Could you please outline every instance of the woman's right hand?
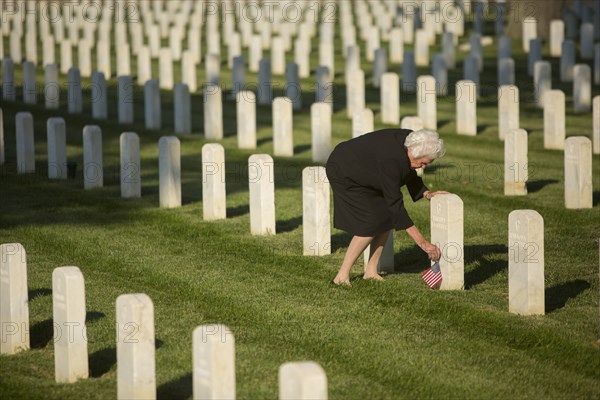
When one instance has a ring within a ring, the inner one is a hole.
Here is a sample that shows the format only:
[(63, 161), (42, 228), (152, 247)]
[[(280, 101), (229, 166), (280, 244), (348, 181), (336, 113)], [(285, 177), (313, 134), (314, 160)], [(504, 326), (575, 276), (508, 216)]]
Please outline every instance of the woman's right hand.
[(428, 255), (430, 259), (431, 260), (435, 262), (439, 260), (441, 257), (441, 252), (439, 248), (435, 245), (429, 242), (425, 242), (425, 243), (422, 247), (423, 251), (425, 251)]

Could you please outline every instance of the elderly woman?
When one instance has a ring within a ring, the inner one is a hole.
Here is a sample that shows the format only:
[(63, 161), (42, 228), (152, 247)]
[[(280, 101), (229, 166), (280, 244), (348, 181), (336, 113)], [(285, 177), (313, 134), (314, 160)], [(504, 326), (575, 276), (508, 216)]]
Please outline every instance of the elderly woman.
[(413, 131), (402, 129), (385, 129), (366, 134), (339, 144), (334, 150), (328, 160), (326, 170), (334, 195), (334, 226), (353, 235), (341, 267), (333, 282), (339, 285), (350, 285), (349, 275), (352, 265), (368, 246), (371, 245), (371, 254), (363, 279), (383, 280), (377, 272), (377, 266), (390, 230), (405, 230), (421, 249), (425, 251), (433, 262), (439, 260), (441, 254), (439, 248), (425, 239), (407, 213), (400, 188), (405, 184), (414, 202), (423, 197), (429, 200), (436, 194), (447, 193), (443, 191), (430, 192), (416, 172), (417, 168), (425, 168), (434, 160), (443, 156), (445, 152), (444, 144), (436, 132), (425, 130)]

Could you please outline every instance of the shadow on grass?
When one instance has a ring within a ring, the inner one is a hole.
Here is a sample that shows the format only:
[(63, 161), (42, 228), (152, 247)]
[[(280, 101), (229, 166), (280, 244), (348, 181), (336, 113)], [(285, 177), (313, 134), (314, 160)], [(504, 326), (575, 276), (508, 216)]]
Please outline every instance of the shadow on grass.
[(337, 233), (331, 236), (331, 250), (333, 254), (337, 249), (343, 248), (347, 248), (353, 236), (351, 234), (344, 232), (340, 232), (342, 233)]
[(105, 317), (106, 316), (104, 313), (96, 311), (90, 311), (86, 313), (86, 324), (92, 322), (96, 321)]
[(93, 353), (89, 357), (89, 368), (90, 376), (96, 378), (100, 377), (109, 372), (112, 367), (116, 364), (116, 347), (113, 346), (102, 349)]
[(599, 204), (600, 204), (600, 191), (595, 191), (597, 192), (593, 192), (593, 205), (595, 206)]
[(52, 341), (54, 332), (53, 327), (53, 319), (47, 319), (35, 324), (30, 327), (30, 345), (32, 349), (38, 349), (43, 348), (47, 345)]
[(297, 155), (302, 153), (306, 151), (311, 149), (311, 145), (309, 144), (307, 145), (298, 145), (294, 147), (294, 155)]
[(292, 219), (276, 221), (276, 232), (279, 233), (289, 232), (294, 230), (300, 226), (302, 225), (303, 218), (301, 215), (300, 217), (290, 218)]
[(528, 182), (527, 183), (527, 189), (528, 193), (534, 193), (539, 191), (547, 185), (557, 183), (560, 181), (553, 179), (545, 179), (543, 180), (536, 180)]
[(228, 207), (226, 211), (227, 218), (234, 218), (240, 216), (242, 216), (249, 213), (249, 205), (247, 204), (248, 205), (243, 205), (235, 207)]
[(188, 373), (176, 379), (161, 385), (157, 389), (157, 399), (183, 399), (190, 398), (193, 392), (192, 373)]
[(580, 294), (591, 286), (589, 282), (581, 279), (576, 279), (560, 284), (558, 284), (546, 289), (545, 294), (545, 309), (546, 313), (549, 313), (564, 307), (569, 299), (575, 298)]
[(492, 261), (486, 260), (486, 257), (493, 254), (505, 254), (508, 252), (508, 248), (504, 245), (469, 245), (464, 248), (465, 254), (464, 261), (465, 265), (475, 262), (479, 262), (479, 267), (465, 273), (464, 280), (466, 290), (485, 281), (503, 270), (507, 268), (507, 263), (503, 260), (494, 260)]
[(47, 288), (39, 288), (37, 289), (33, 289), (28, 291), (28, 300), (31, 301), (36, 298), (39, 297), (48, 296), (52, 295), (52, 290)]

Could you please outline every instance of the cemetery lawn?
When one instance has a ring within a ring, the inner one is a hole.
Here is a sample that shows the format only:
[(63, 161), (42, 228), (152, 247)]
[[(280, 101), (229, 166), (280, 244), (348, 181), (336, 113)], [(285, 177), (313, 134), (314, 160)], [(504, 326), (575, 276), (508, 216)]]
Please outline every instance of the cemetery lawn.
[[(253, 153), (272, 153), (271, 108), (258, 106), (258, 150), (238, 151), (235, 134), (235, 103), (226, 99), (224, 107), (228, 220), (203, 222), (201, 194), (202, 94), (192, 94), (193, 134), (181, 137), (183, 208), (158, 209), (158, 139), (173, 132), (172, 93), (162, 91), (164, 130), (158, 133), (143, 129), (143, 92), (136, 88), (135, 124), (124, 127), (116, 123), (116, 101), (109, 103), (109, 121), (99, 122), (103, 132), (105, 188), (83, 191), (82, 170), (82, 127), (92, 122), (89, 102), (85, 103), (83, 116), (67, 115), (64, 92), (61, 111), (50, 112), (39, 106), (3, 102), (7, 163), (0, 170), (0, 243), (20, 242), (27, 250), (31, 351), (0, 357), (0, 399), (101, 399), (116, 398), (115, 300), (122, 293), (147, 293), (153, 301), (155, 312), (157, 394), (162, 399), (192, 398), (192, 330), (200, 324), (223, 323), (235, 333), (237, 397), (243, 399), (278, 398), (277, 368), (287, 361), (313, 360), (322, 365), (328, 377), (329, 397), (334, 399), (493, 398), (600, 398), (600, 349), (592, 344), (599, 339), (598, 238), (600, 234), (600, 156), (593, 155), (594, 209), (566, 210), (564, 206), (563, 152), (543, 150), (543, 115), (521, 87), (521, 124), (529, 133), (529, 195), (522, 197), (503, 196), (503, 143), (498, 140), (496, 99), (488, 95), (478, 103), (478, 137), (458, 136), (455, 132), (454, 84), (463, 72), (451, 71), (449, 97), (438, 101), (439, 132), (447, 144), (447, 156), (433, 164), (423, 179), (431, 189), (446, 189), (459, 195), (464, 202), (465, 291), (432, 292), (419, 277), (429, 261), (404, 232), (395, 232), (395, 271), (381, 283), (361, 281), (362, 259), (353, 267), (351, 289), (331, 285), (351, 237), (333, 229), (330, 256), (302, 257), (302, 214), (301, 169), (311, 163), (309, 107), (314, 91), (304, 91), (304, 108), (294, 114), (295, 158), (275, 158), (277, 235), (265, 237), (249, 235), (247, 159)], [(90, 379), (67, 385), (54, 383), (51, 275), (55, 267), (77, 265), (85, 276)], [(544, 217), (546, 316), (525, 317), (508, 313), (508, 214), (514, 209), (534, 209)], [(77, 179), (58, 182), (47, 180), (46, 119), (62, 115), (67, 121), (67, 156), (79, 164)], [(119, 135), (126, 130), (139, 133), (142, 151), (142, 199), (127, 200), (119, 198)], [(16, 175), (14, 117), (18, 111), (31, 111), (35, 118), (36, 174)], [(351, 122), (346, 118), (344, 77), (338, 73), (335, 83), (334, 145), (351, 137)], [(567, 92), (567, 136), (591, 136), (592, 114), (573, 115), (570, 85), (554, 84)], [(419, 229), (429, 238), (429, 203), (407, 201), (407, 209)], [(376, 127), (381, 129), (378, 92), (369, 88), (366, 101), (376, 114)], [(402, 95), (401, 116), (416, 115), (415, 96)], [(486, 71), (495, 71), (495, 45), (486, 49)], [(517, 63), (527, 62), (517, 42), (512, 43)], [(558, 82), (558, 61), (552, 59), (554, 82)], [(481, 77), (492, 85), (496, 73)], [(523, 69), (517, 69), (517, 76), (529, 81)], [(113, 78), (109, 96), (117, 98)], [(16, 82), (20, 82), (20, 66), (16, 66)]]

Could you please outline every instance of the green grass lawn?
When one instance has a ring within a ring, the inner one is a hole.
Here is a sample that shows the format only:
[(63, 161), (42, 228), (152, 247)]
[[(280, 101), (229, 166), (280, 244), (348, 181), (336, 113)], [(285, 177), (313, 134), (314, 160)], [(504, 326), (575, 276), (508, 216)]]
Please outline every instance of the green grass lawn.
[[(529, 132), (529, 194), (523, 198), (503, 196), (503, 143), (497, 139), (496, 44), (486, 47), (482, 97), (478, 104), (478, 137), (457, 136), (455, 129), (454, 83), (462, 78), (463, 53), (457, 50), (458, 68), (449, 72), (449, 97), (438, 99), (439, 131), (447, 146), (446, 157), (434, 163), (423, 179), (430, 188), (450, 190), (464, 200), (465, 291), (433, 292), (419, 278), (429, 261), (404, 232), (395, 232), (395, 271), (381, 283), (361, 281), (362, 258), (353, 269), (351, 289), (334, 287), (329, 283), (340, 265), (350, 237), (342, 231), (332, 230), (332, 255), (317, 258), (302, 256), (302, 212), (301, 169), (312, 164), (310, 145), (310, 104), (314, 98), (314, 80), (303, 80), (303, 110), (294, 112), (295, 158), (275, 158), (277, 236), (250, 236), (246, 159), (253, 153), (272, 153), (271, 107), (257, 106), (258, 150), (238, 150), (235, 134), (235, 102), (225, 99), (224, 110), (228, 220), (209, 222), (202, 221), (201, 148), (204, 141), (201, 93), (192, 94), (193, 134), (181, 137), (183, 208), (158, 209), (158, 139), (173, 134), (173, 93), (162, 90), (163, 131), (144, 130), (142, 89), (135, 89), (135, 124), (118, 126), (115, 78), (109, 82), (109, 121), (92, 121), (88, 89), (83, 115), (67, 115), (65, 91), (58, 111), (46, 111), (42, 105), (2, 102), (7, 163), (0, 168), (0, 243), (20, 242), (27, 250), (31, 351), (0, 357), (0, 398), (5, 399), (103, 399), (116, 397), (115, 299), (122, 293), (147, 293), (155, 304), (157, 394), (162, 399), (192, 398), (192, 330), (200, 324), (223, 323), (233, 331), (236, 341), (237, 396), (242, 399), (277, 398), (277, 368), (287, 361), (314, 360), (327, 372), (330, 399), (463, 398), (598, 398), (600, 394), (600, 350), (592, 344), (599, 339), (598, 239), (600, 235), (600, 156), (593, 156), (594, 209), (566, 210), (564, 206), (563, 152), (543, 149), (543, 113), (533, 105), (525, 56), (517, 40), (513, 46), (521, 95), (521, 126)], [(54, 267), (77, 265), (85, 276), (90, 379), (71, 384), (54, 383), (51, 277)], [(545, 232), (546, 316), (526, 317), (508, 314), (508, 214), (514, 209), (534, 209), (544, 217)], [(58, 115), (67, 119), (68, 159), (79, 162), (77, 179), (51, 182), (47, 179), (46, 119)], [(119, 135), (126, 130), (139, 133), (141, 143), (142, 199), (121, 199), (119, 184)], [(100, 124), (103, 133), (105, 188), (84, 192), (82, 176), (82, 127), (87, 124)], [(34, 114), (36, 146), (36, 174), (16, 175), (14, 114), (26, 110)], [(351, 121), (346, 118), (343, 66), (338, 38), (337, 45), (333, 144), (351, 138)], [(573, 115), (571, 84), (560, 84), (558, 59), (552, 59), (553, 85), (567, 94), (567, 136), (592, 136), (592, 114)], [(406, 205), (417, 226), (429, 238), (429, 204), (424, 200)], [(367, 79), (367, 104), (375, 113), (376, 127), (381, 129), (379, 95)], [(402, 94), (401, 116), (416, 115), (415, 96)], [(282, 94), (286, 78), (276, 75), (276, 96)], [(230, 88), (231, 73), (223, 66), (222, 80)], [(16, 65), (16, 82), (21, 82), (21, 67)], [(318, 55), (312, 53), (312, 68), (316, 68)], [(43, 84), (43, 73), (38, 66), (38, 83)], [(401, 65), (390, 65), (390, 70), (400, 73)], [(204, 68), (199, 66), (198, 79), (202, 83)], [(248, 82), (256, 82), (256, 75), (248, 74)], [(372, 66), (363, 64), (367, 78)], [(418, 71), (419, 75), (431, 73), (425, 68)]]

